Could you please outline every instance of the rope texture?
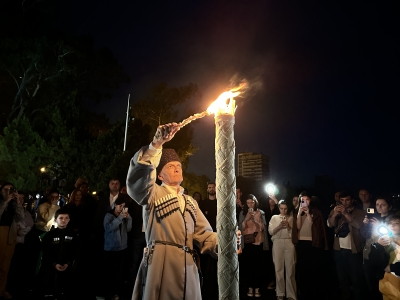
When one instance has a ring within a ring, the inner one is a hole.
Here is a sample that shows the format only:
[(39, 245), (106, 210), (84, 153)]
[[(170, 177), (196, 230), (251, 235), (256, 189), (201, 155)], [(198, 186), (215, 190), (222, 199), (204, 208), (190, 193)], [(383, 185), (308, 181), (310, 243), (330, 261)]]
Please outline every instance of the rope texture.
[(236, 237), (236, 215), (235, 194), (236, 190), (235, 169), (235, 155), (234, 126), (235, 120), (234, 116), (226, 115), (220, 115), (215, 117), (216, 131), (215, 145), (216, 165), (216, 177), (217, 217), (218, 247), (218, 273), (219, 299), (239, 300), (239, 276)]

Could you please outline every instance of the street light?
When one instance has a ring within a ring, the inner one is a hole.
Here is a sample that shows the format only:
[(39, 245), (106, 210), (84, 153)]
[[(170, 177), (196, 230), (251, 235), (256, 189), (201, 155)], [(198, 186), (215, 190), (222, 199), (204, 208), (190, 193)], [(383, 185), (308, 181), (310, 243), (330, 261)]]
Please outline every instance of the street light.
[(47, 168), (43, 167), (41, 168), (40, 169), (41, 173), (43, 173), (47, 170), (45, 169)]

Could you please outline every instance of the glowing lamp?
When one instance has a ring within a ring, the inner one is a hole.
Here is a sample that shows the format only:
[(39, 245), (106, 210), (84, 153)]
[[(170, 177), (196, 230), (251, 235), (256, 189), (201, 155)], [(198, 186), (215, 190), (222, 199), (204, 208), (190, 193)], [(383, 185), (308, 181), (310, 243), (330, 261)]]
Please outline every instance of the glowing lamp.
[(39, 169), (41, 170), (40, 171), (43, 173), (47, 170), (45, 169), (47, 168), (43, 167)]

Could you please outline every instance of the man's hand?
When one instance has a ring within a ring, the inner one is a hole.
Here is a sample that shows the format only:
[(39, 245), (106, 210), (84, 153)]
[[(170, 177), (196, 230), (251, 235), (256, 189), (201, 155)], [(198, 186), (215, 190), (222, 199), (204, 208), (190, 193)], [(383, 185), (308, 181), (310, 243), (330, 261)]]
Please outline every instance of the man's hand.
[(62, 271), (61, 272), (66, 270), (68, 266), (68, 264), (60, 265), (61, 264), (56, 264), (55, 267), (58, 271)]
[(174, 136), (180, 129), (180, 126), (176, 123), (170, 123), (168, 124), (162, 125), (158, 126), (158, 127), (152, 142), (152, 146), (158, 149), (165, 143), (171, 140)]

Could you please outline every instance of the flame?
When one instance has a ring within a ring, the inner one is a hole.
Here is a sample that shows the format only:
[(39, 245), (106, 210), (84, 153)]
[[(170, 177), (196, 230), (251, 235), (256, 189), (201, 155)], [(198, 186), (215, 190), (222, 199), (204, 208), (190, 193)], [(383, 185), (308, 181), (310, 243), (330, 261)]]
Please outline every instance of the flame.
[(213, 114), (217, 115), (222, 114), (227, 114), (234, 115), (234, 113), (236, 109), (235, 101), (233, 98), (239, 95), (240, 93), (239, 91), (235, 91), (233, 88), (232, 90), (224, 92), (206, 109), (209, 114)]
[(207, 114), (213, 114), (216, 116), (221, 114), (234, 115), (237, 107), (234, 99), (233, 98), (245, 92), (248, 88), (248, 82), (244, 78), (239, 85), (233, 88), (228, 91), (222, 93), (207, 109)]

